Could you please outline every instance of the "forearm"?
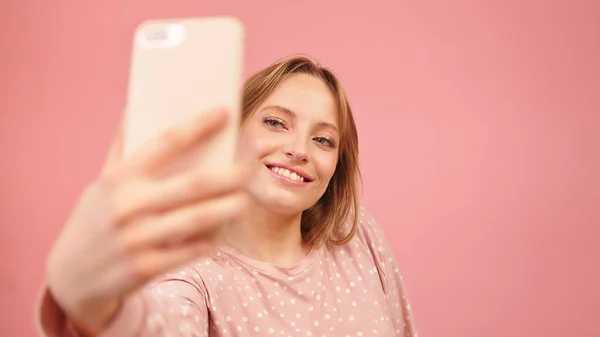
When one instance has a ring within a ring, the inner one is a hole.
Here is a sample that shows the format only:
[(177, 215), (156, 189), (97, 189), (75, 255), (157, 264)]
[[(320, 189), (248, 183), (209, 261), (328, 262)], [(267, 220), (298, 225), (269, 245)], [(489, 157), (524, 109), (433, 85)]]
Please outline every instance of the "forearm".
[[(204, 291), (200, 283), (191, 278), (172, 277), (168, 276), (134, 293), (125, 299), (116, 314), (97, 337), (130, 336), (149, 337), (169, 335), (174, 337), (190, 335), (188, 331), (201, 332), (208, 331), (208, 315), (204, 297)], [(38, 303), (36, 324), (39, 336), (48, 337), (88, 337), (77, 329), (74, 323), (55, 300), (45, 284)], [(195, 273), (191, 270), (189, 274)]]

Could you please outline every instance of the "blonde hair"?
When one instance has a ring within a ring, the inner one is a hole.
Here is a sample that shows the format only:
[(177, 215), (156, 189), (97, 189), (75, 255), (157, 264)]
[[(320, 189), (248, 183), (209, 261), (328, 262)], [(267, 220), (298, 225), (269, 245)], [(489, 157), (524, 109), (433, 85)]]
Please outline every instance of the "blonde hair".
[[(311, 75), (323, 80), (331, 90), (337, 105), (340, 134), (338, 162), (334, 173), (325, 192), (315, 205), (304, 211), (302, 215), (301, 226), (303, 240), (312, 245), (341, 245), (347, 243), (354, 235), (356, 231), (359, 208), (359, 183), (361, 179), (359, 164), (358, 134), (350, 105), (339, 81), (332, 71), (321, 66), (316, 62), (305, 56), (293, 56), (278, 61), (252, 75), (244, 84), (242, 106), (242, 123), (253, 113), (257, 110), (267, 97), (290, 75), (300, 73)], [(354, 215), (350, 232), (342, 233), (342, 229), (352, 212)]]

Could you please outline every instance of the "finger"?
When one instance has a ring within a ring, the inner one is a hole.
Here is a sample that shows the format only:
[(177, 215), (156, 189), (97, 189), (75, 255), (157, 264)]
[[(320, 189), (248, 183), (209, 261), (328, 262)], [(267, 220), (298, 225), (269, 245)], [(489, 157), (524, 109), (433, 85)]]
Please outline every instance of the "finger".
[(172, 159), (178, 154), (208, 138), (218, 130), (225, 125), (228, 116), (225, 110), (221, 109), (215, 109), (201, 114), (190, 120), (170, 128), (166, 131), (150, 140), (132, 155), (130, 162), (137, 169), (148, 170), (153, 169), (163, 163)]
[(160, 248), (150, 249), (140, 253), (132, 260), (131, 265), (134, 274), (145, 281), (153, 278), (160, 274), (165, 273), (201, 256), (207, 256), (213, 248), (213, 242), (204, 240), (199, 240), (186, 243), (187, 244), (164, 249)]
[(185, 207), (161, 214), (150, 216), (122, 228), (122, 241), (126, 251), (136, 251), (164, 245), (171, 245), (175, 242), (185, 242), (201, 236), (210, 237), (219, 226), (237, 217), (248, 205), (247, 195), (244, 191), (211, 200), (189, 205)]
[(119, 219), (118, 223), (126, 223), (128, 219), (140, 214), (162, 212), (189, 204), (196, 203), (203, 200), (229, 194), (241, 189), (244, 184), (250, 179), (250, 169), (245, 166), (238, 165), (219, 170), (212, 169), (208, 170), (189, 170), (159, 181), (152, 181), (136, 179), (119, 186), (114, 197), (115, 217)]
[(117, 168), (121, 162), (122, 158), (123, 140), (123, 126), (121, 121), (118, 126), (114, 137), (112, 141), (108, 152), (103, 165), (101, 172), (105, 174), (111, 172)]
[(140, 196), (139, 200), (150, 210), (164, 210), (184, 204), (218, 196), (230, 193), (240, 189), (248, 180), (250, 176), (250, 169), (246, 166), (235, 165), (231, 167), (218, 170), (213, 168), (201, 170), (188, 171), (163, 181), (156, 183), (152, 191), (145, 192), (145, 197)]

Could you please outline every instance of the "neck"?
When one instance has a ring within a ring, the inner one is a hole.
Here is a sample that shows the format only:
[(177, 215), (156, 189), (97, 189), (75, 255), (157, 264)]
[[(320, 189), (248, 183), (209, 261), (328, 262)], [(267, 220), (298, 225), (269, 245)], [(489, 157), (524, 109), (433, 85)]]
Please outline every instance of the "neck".
[(227, 226), (222, 234), (225, 242), (250, 258), (283, 267), (293, 266), (307, 254), (310, 248), (303, 242), (301, 234), (301, 213), (292, 215), (278, 214), (260, 207), (252, 207), (241, 219)]

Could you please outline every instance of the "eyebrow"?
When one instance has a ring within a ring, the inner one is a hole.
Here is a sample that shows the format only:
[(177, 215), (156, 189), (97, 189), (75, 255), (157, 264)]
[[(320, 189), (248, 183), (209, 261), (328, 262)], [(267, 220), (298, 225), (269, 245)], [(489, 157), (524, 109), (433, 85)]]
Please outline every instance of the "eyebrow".
[[(276, 110), (284, 113), (288, 115), (293, 118), (296, 118), (297, 114), (293, 111), (289, 109), (279, 105), (271, 105), (262, 109), (263, 111), (268, 110)], [(322, 121), (317, 124), (324, 127), (326, 127), (331, 128), (339, 134), (339, 131), (337, 126), (331, 123), (323, 121)]]

